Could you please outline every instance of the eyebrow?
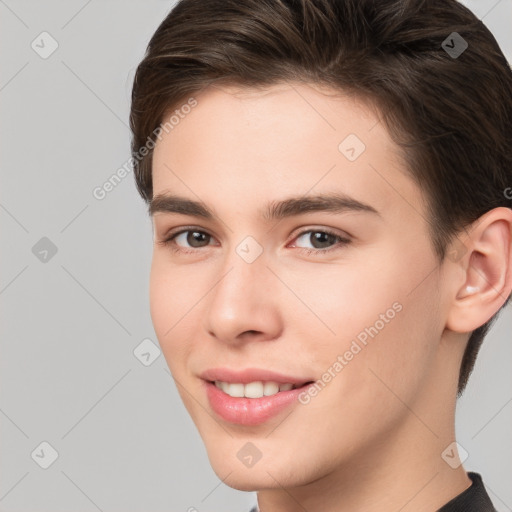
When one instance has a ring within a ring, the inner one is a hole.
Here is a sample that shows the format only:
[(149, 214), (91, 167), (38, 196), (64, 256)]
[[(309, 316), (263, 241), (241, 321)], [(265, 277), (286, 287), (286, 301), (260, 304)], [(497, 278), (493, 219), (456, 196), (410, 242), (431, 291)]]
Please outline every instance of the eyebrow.
[[(379, 212), (372, 206), (340, 193), (331, 193), (306, 196), (291, 197), (283, 200), (269, 202), (258, 212), (265, 221), (272, 221), (313, 212), (339, 213), (360, 211), (372, 213), (380, 216)], [(174, 213), (192, 216), (209, 220), (213, 220), (216, 216), (213, 211), (203, 203), (176, 195), (162, 194), (157, 194), (150, 201), (147, 212), (152, 216), (156, 213)]]

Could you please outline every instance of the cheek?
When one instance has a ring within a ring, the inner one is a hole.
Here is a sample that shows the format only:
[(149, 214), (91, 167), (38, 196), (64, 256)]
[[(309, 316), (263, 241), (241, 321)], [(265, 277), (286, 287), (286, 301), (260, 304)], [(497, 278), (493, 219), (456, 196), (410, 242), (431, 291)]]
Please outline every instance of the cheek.
[[(320, 381), (318, 396), (311, 396), (310, 404), (304, 407), (302, 421), (306, 425), (305, 430), (318, 428), (318, 417), (331, 418), (323, 425), (327, 438), (334, 439), (349, 450), (376, 439), (382, 431), (391, 430), (410, 413), (403, 403), (412, 404), (421, 393), (435, 359), (435, 338), (438, 334), (432, 326), (439, 324), (439, 314), (431, 304), (436, 295), (436, 282), (433, 276), (414, 289), (429, 272), (422, 269), (404, 269), (400, 262), (390, 260), (379, 266), (371, 264), (326, 270), (325, 275), (315, 273), (315, 278), (304, 279), (298, 291), (315, 312), (336, 334), (331, 334), (311, 314), (298, 318), (294, 328), (302, 345), (296, 352), (309, 354), (308, 361)], [(315, 449), (320, 453), (327, 449), (319, 442)], [(340, 457), (345, 456), (345, 450), (340, 450)]]
[[(380, 250), (377, 258), (335, 267), (328, 265), (320, 266), (312, 273), (297, 279), (296, 295), (303, 297), (316, 317), (289, 312), (296, 322), (297, 330), (303, 332), (302, 339), (316, 370), (321, 373), (331, 369), (331, 373), (345, 374), (338, 385), (350, 388), (350, 392), (361, 393), (363, 388), (375, 391), (383, 386), (378, 377), (392, 388), (408, 394), (421, 385), (435, 354), (435, 340), (441, 323), (438, 310), (434, 305), (438, 297), (435, 273), (426, 278), (434, 267), (430, 260), (414, 265), (412, 255), (404, 252), (399, 259), (390, 252), (387, 258), (385, 251)], [(340, 362), (338, 356), (342, 356), (341, 366), (332, 367), (336, 361)]]
[(171, 293), (170, 280), (168, 276), (163, 272), (163, 267), (154, 254), (151, 266), (149, 285), (150, 313), (154, 329), (161, 344), (164, 340), (163, 335), (172, 325), (172, 311), (174, 310), (175, 302)]
[(153, 326), (169, 368), (173, 374), (179, 375), (183, 370), (183, 361), (192, 348), (193, 332), (187, 334), (187, 326), (190, 318), (193, 313), (190, 309), (199, 299), (194, 296), (198, 294), (197, 287), (191, 286), (186, 286), (185, 277), (186, 273), (171, 269), (160, 255), (154, 255), (151, 267), (149, 285), (150, 312)]

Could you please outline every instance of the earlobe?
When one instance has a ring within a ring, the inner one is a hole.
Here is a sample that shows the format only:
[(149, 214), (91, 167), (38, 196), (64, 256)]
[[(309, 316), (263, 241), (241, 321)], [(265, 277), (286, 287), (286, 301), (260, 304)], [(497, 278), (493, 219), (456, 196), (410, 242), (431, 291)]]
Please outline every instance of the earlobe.
[(474, 223), (465, 241), (467, 252), (458, 264), (464, 268), (463, 284), (454, 284), (454, 295), (447, 319), (446, 327), (456, 332), (470, 332), (484, 324), (494, 316), (505, 302), (512, 291), (512, 209), (500, 207), (487, 212)]

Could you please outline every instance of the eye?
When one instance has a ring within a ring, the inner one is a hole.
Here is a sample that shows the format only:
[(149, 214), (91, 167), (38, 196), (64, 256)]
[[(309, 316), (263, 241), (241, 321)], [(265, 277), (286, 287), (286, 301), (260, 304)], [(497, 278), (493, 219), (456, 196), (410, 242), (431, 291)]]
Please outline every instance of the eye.
[(348, 237), (344, 237), (329, 230), (323, 229), (310, 229), (302, 232), (296, 237), (296, 240), (303, 238), (311, 243), (313, 247), (313, 249), (299, 245), (297, 246), (309, 255), (315, 253), (317, 254), (329, 252), (341, 248), (340, 246), (349, 244), (351, 241)]
[[(208, 246), (208, 241), (213, 237), (204, 231), (188, 228), (190, 229), (183, 229), (175, 233), (168, 236), (161, 241), (157, 242), (158, 244), (170, 247), (174, 252), (189, 253), (194, 253), (196, 249), (203, 247)], [(188, 249), (186, 244), (193, 249)]]
[(188, 231), (183, 231), (177, 234), (174, 238), (175, 240), (179, 240), (181, 236), (181, 241), (191, 245), (193, 248), (203, 247), (204, 242), (209, 240), (211, 237), (206, 233), (201, 231), (191, 230), (186, 230)]

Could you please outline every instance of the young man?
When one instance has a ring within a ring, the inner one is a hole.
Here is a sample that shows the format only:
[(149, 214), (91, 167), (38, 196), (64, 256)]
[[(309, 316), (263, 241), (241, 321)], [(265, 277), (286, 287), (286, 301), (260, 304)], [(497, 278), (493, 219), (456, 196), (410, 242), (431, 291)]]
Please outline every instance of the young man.
[(387, 512), (494, 511), (479, 473), (466, 473), (458, 458), (454, 424), (456, 398), (464, 389), (483, 338), (512, 291), (512, 73), (493, 36), (469, 10), (453, 0), (406, 1), (334, 0), (181, 0), (158, 28), (137, 71), (132, 96), (132, 146), (137, 186), (152, 215), (155, 240), (150, 283), (151, 316), (158, 339), (181, 396), (205, 444), (214, 471), (229, 487), (258, 493), (259, 511)]

